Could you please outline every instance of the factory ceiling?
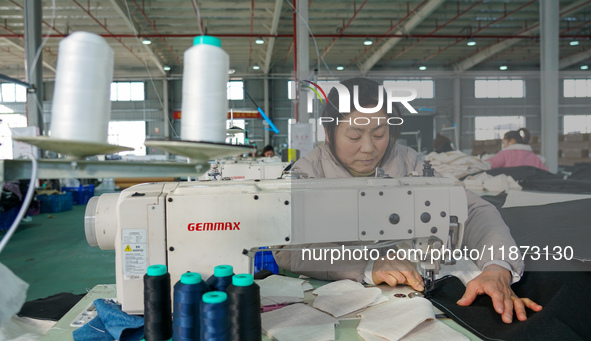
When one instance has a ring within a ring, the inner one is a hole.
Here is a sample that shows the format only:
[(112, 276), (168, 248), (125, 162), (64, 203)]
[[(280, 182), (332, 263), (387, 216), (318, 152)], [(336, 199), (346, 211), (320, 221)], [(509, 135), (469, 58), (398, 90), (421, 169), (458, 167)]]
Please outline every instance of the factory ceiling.
[[(411, 0), (407, 1), (391, 0), (307, 0), (308, 22), (310, 33), (310, 66), (335, 71), (338, 65), (349, 71), (418, 70), (419, 66), (426, 66), (428, 70), (498, 70), (500, 65), (506, 65), (511, 70), (538, 70), (540, 62), (539, 18), (540, 4), (539, 0)], [(222, 46), (230, 56), (230, 62), (237, 75), (262, 76), (266, 74), (289, 74), (294, 64), (294, 19), (298, 13), (294, 11), (294, 0), (253, 0), (227, 1), (205, 0), (43, 0), (43, 47), (44, 78), (54, 78), (59, 41), (73, 31), (89, 31), (103, 36), (115, 52), (115, 78), (157, 76), (182, 74), (183, 54), (192, 44), (192, 37), (204, 33), (222, 38)], [(560, 49), (561, 69), (575, 69), (591, 60), (591, 0), (560, 0)], [(0, 5), (0, 73), (25, 80), (24, 43), (24, 0), (1, 0)], [(142, 44), (146, 38), (152, 42), (148, 45)], [(171, 70), (163, 71), (167, 65)]]

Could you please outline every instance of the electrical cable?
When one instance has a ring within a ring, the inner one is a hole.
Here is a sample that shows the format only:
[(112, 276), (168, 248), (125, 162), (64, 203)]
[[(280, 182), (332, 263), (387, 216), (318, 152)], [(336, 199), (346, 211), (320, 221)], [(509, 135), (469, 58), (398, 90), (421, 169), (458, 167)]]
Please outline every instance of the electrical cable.
[(33, 155), (27, 152), (26, 156), (31, 160), (32, 166), (31, 176), (29, 185), (21, 207), (14, 221), (7, 232), (0, 241), (0, 253), (1, 253), (15, 232), (19, 225), (22, 219), (25, 215), (34, 196), (35, 189), (35, 185), (37, 178), (38, 166), (37, 161)]

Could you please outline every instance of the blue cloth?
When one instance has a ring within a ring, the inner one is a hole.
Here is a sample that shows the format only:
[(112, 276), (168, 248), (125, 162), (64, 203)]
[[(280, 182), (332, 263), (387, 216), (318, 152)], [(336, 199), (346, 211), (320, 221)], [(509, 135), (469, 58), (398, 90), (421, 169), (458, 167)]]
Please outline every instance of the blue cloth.
[(110, 300), (98, 299), (93, 302), (99, 316), (73, 332), (73, 337), (75, 341), (109, 341), (113, 340), (126, 341), (138, 341), (142, 339), (144, 332), (144, 319), (140, 316), (129, 315), (121, 310), (121, 306)]

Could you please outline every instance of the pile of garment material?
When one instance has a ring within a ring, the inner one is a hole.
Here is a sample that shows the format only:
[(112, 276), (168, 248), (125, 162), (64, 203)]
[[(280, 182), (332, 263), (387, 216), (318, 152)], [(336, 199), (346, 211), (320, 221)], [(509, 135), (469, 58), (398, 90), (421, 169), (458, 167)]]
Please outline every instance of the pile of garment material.
[[(497, 194), (503, 192), (507, 192), (510, 190), (520, 190), (523, 188), (510, 176), (503, 174), (493, 176), (484, 172), (490, 169), (490, 165), (478, 157), (468, 155), (460, 151), (449, 151), (451, 152), (439, 153), (433, 152), (427, 155), (425, 160), (429, 160), (435, 170), (445, 177), (457, 179), (462, 179), (463, 184), (466, 189), (477, 192), (486, 192), (490, 194)], [(480, 174), (468, 176), (476, 173)]]

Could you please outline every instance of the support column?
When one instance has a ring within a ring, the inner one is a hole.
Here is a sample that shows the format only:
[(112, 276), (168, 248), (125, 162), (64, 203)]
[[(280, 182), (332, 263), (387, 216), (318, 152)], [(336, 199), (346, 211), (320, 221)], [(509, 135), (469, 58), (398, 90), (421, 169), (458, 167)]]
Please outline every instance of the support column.
[(542, 138), (542, 154), (545, 158), (545, 162), (547, 167), (550, 172), (557, 172), (558, 164), (558, 101), (559, 97), (558, 76), (559, 58), (558, 60), (559, 42), (559, 2), (554, 0), (540, 0), (540, 35), (541, 45), (540, 49), (541, 65), (540, 82), (541, 80), (541, 116)]
[(461, 131), (462, 133), (461, 126), (461, 77), (459, 72), (455, 78), (454, 77), (453, 84), (453, 89), (454, 93), (453, 96), (454, 110), (453, 117), (454, 125), (456, 129), (454, 134), (455, 140), (453, 141), (456, 149), (458, 150), (462, 150), (461, 143)]
[(42, 1), (24, 1), (25, 47), (27, 83), (33, 86), (27, 93), (27, 118), (28, 126), (37, 126), (39, 129), (39, 134), (43, 135), (45, 131), (43, 120), (43, 74), (42, 53), (40, 52), (36, 61), (35, 58), (37, 51), (41, 48), (42, 36), (42, 31), (41, 27), (42, 21)]
[[(298, 82), (305, 80), (307, 80), (310, 74), (309, 63), (309, 33), (307, 25), (308, 19), (308, 0), (297, 0), (296, 9), (297, 9), (296, 18), (296, 32), (297, 38), (296, 42), (297, 64), (297, 78)], [(298, 123), (309, 123), (309, 114), (307, 110), (307, 91), (303, 89), (302, 91), (298, 85), (299, 96), (298, 111)]]
[(168, 81), (166, 77), (163, 77), (163, 99), (162, 97), (163, 105), (163, 113), (164, 125), (163, 129), (164, 139), (167, 140), (170, 138), (170, 126), (171, 122), (169, 110), (169, 96)]
[[(264, 111), (269, 118), (269, 119), (273, 119), (270, 112), (269, 107), (269, 79), (267, 74), (264, 79)], [(270, 144), (270, 131), (268, 130), (269, 126), (266, 121), (263, 121), (264, 137), (264, 146), (266, 146)]]

